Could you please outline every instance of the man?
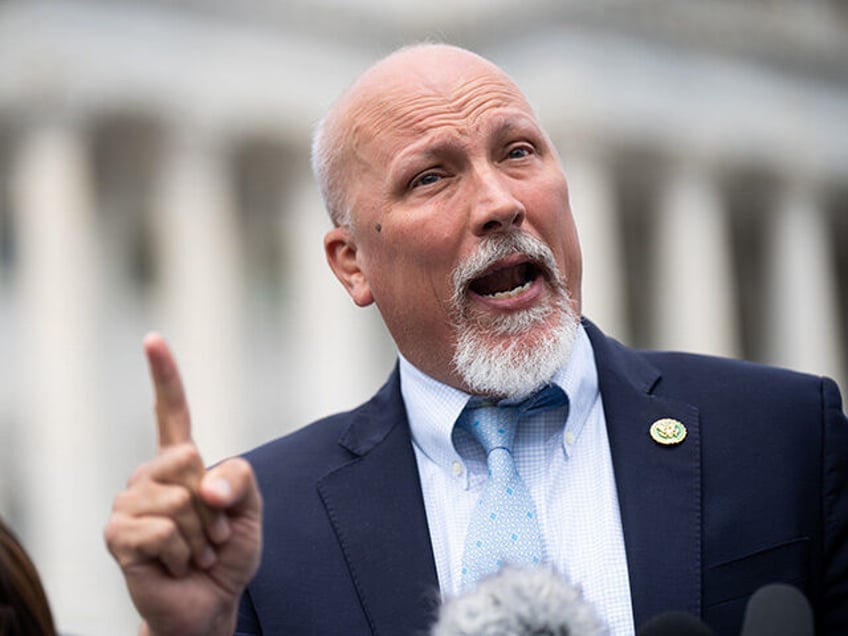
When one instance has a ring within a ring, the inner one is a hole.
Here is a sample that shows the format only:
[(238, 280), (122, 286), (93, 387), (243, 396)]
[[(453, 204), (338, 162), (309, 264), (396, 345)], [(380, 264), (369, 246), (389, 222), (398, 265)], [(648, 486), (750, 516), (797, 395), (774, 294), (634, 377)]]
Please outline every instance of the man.
[(334, 224), (323, 241), (329, 264), (357, 305), (376, 304), (401, 354), (398, 368), (374, 398), (353, 412), (336, 415), (207, 471), (191, 441), (188, 411), (175, 364), (162, 338), (151, 334), (145, 343), (155, 388), (160, 453), (137, 470), (116, 502), (105, 534), (149, 634), (419, 634), (428, 629), (439, 594), (451, 597), (465, 589), (463, 544), (486, 478), (486, 453), (457, 422), (472, 395), (513, 403), (547, 385), (563, 388), (569, 403), (520, 422), (513, 460), (537, 507), (546, 560), (582, 588), (613, 634), (626, 634), (665, 609), (690, 611), (722, 634), (738, 634), (747, 598), (762, 585), (782, 580), (801, 587), (812, 603), (820, 633), (848, 633), (848, 428), (835, 384), (827, 380), (736, 362), (685, 355), (637, 352), (623, 347), (580, 318), (581, 257), (565, 180), (555, 150), (519, 89), (498, 67), (467, 51), (439, 44), (401, 49), (367, 71), (341, 98), (318, 129), (313, 154), (314, 168)]

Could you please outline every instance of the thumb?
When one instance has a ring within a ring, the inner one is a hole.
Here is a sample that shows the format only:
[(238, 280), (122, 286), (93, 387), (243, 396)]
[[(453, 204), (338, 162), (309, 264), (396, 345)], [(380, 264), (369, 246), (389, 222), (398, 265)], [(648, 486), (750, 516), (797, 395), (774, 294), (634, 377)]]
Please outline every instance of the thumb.
[(200, 495), (207, 504), (212, 507), (225, 510), (230, 514), (249, 514), (261, 512), (261, 495), (252, 468), (248, 462), (242, 458), (230, 458), (207, 471), (200, 485)]

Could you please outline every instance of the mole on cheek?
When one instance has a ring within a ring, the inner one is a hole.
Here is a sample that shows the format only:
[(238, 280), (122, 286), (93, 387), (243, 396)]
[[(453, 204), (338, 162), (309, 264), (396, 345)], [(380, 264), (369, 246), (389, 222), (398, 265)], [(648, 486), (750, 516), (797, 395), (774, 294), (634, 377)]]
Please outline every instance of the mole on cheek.
[(380, 223), (376, 223), (374, 227), (377, 233), (381, 232), (382, 228), (381, 224)]

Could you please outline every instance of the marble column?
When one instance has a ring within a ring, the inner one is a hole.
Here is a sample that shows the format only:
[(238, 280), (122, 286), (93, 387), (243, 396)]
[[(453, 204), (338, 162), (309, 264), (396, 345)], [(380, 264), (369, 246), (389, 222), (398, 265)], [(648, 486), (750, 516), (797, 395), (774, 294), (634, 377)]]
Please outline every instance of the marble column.
[(842, 358), (842, 340), (846, 335), (845, 325), (840, 325), (838, 315), (837, 286), (825, 212), (817, 200), (814, 188), (811, 184), (796, 182), (786, 185), (765, 228), (768, 238), (768, 259), (766, 349), (769, 362), (835, 378), (844, 383), (846, 379), (845, 362)]
[(726, 215), (717, 185), (712, 175), (697, 163), (683, 162), (674, 166), (659, 197), (654, 275), (653, 323), (653, 346), (665, 349), (675, 349), (731, 356), (739, 355), (737, 320), (734, 302), (735, 295), (730, 238)]
[(582, 299), (583, 313), (598, 324), (606, 333), (626, 341), (629, 337), (626, 303), (623, 248), (614, 191), (609, 167), (599, 158), (589, 153), (571, 150), (563, 159), (564, 169), (569, 187), (570, 204), (578, 230), (583, 260)]
[(170, 144), (166, 147), (154, 195), (154, 228), (158, 289), (156, 300), (161, 318), (160, 330), (171, 345), (180, 367), (190, 403), (193, 435), (207, 464), (244, 450), (241, 433), (246, 424), (243, 410), (239, 409), (240, 381), (240, 340), (242, 297), (242, 265), (232, 179), (223, 148), (203, 132), (186, 127), (173, 133)]
[[(7, 477), (15, 481), (24, 513), (25, 542), (42, 576), (60, 630), (71, 632), (84, 625), (92, 610), (79, 590), (95, 591), (108, 562), (101, 538), (102, 526), (109, 509), (110, 493), (103, 492), (101, 469), (103, 453), (97, 377), (96, 282), (93, 195), (87, 144), (82, 132), (69, 123), (43, 120), (22, 134), (12, 165), (11, 202), (19, 237), (16, 288), (20, 314), (20, 358), (7, 363), (16, 365), (14, 376), (19, 383), (16, 435), (20, 441), (15, 460), (19, 473)], [(97, 603), (109, 605), (111, 601), (107, 592)]]
[[(0, 134), (0, 360), (15, 360), (20, 359), (18, 344), (15, 335), (18, 331), (18, 323), (12, 290), (12, 280), (15, 270), (12, 253), (15, 239), (12, 225), (8, 176), (11, 153), (10, 137)], [(19, 381), (13, 373), (0, 373), (0, 464), (10, 466), (15, 456), (14, 446), (16, 442), (14, 407), (15, 397), (19, 391), (17, 385)], [(15, 501), (15, 488), (10, 479), (0, 480), (0, 511), (8, 516), (13, 509)]]

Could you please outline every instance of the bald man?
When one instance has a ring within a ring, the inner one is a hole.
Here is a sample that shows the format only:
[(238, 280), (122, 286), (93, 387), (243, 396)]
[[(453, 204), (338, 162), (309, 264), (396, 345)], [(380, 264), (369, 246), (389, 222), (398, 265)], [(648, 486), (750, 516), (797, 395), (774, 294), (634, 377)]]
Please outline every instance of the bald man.
[(607, 338), (580, 314), (581, 255), (565, 178), (555, 149), (520, 90), (500, 68), (467, 51), (444, 44), (403, 48), (366, 71), (335, 105), (316, 132), (312, 163), (334, 226), (323, 240), (328, 263), (357, 306), (376, 305), (398, 348), (399, 364), (379, 393), (354, 411), (330, 417), (206, 471), (191, 438), (189, 414), (176, 365), (162, 338), (151, 334), (145, 344), (156, 394), (159, 453), (134, 473), (126, 490), (118, 495), (105, 534), (149, 634), (422, 634), (432, 622), (438, 599), (463, 592), (463, 548), (472, 514), (487, 481), (486, 454), (470, 433), (455, 424), (472, 396), (512, 404), (550, 385), (562, 389), (568, 403), (522, 419), (514, 442), (514, 463), (536, 504), (546, 563), (580, 586), (613, 635), (632, 634), (644, 621), (665, 610), (689, 611), (723, 634), (738, 634), (747, 600), (761, 585), (781, 581), (800, 586), (813, 606), (820, 634), (848, 633), (848, 430), (837, 387), (829, 380), (732, 361), (681, 354), (635, 352)]

